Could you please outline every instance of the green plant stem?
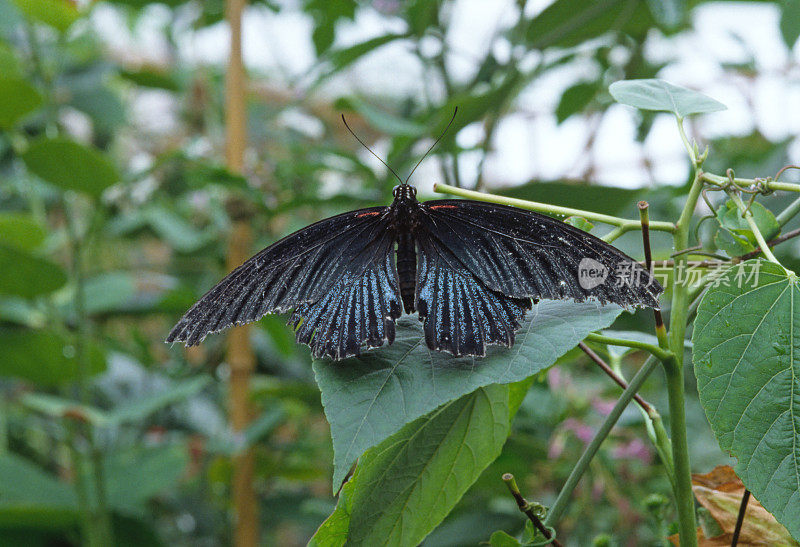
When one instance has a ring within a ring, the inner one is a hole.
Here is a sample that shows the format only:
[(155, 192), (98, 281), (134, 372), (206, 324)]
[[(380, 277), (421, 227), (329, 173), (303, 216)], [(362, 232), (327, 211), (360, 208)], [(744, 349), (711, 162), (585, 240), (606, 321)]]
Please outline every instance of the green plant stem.
[[(453, 195), (487, 202), (513, 206), (532, 211), (568, 216), (580, 216), (588, 220), (595, 221), (623, 228), (623, 232), (640, 229), (640, 219), (626, 219), (614, 216), (577, 209), (524, 200), (468, 190), (444, 184), (434, 184), (434, 192)], [(676, 229), (672, 223), (661, 221), (650, 222), (650, 229), (672, 233)]]
[[(85, 280), (83, 258), (85, 238), (81, 236), (79, 228), (75, 225), (77, 216), (75, 211), (70, 211), (66, 224), (72, 249), (72, 271), (75, 288), (74, 304), (77, 324), (77, 334), (75, 344), (75, 356), (77, 364), (77, 382), (80, 400), (83, 405), (90, 404), (89, 379), (89, 364), (87, 347), (88, 335), (88, 318), (85, 306)], [(84, 423), (85, 435), (89, 451), (89, 458), (95, 494), (95, 507), (89, 507), (89, 520), (90, 528), (86, 542), (92, 546), (114, 545), (110, 512), (107, 501), (102, 455), (97, 446), (92, 423)], [(88, 490), (86, 474), (83, 472), (84, 460), (83, 454), (73, 445), (72, 455), (78, 458), (75, 463), (79, 470), (75, 475), (80, 488)], [(87, 230), (93, 226), (93, 217), (91, 217)], [(71, 440), (75, 442), (74, 435)]]
[(776, 220), (781, 228), (800, 212), (800, 197), (798, 197), (788, 206), (780, 213), (777, 215)]
[(92, 546), (98, 546), (102, 545), (102, 539), (97, 536), (95, 527), (92, 518), (92, 509), (89, 501), (88, 490), (88, 486), (83, 464), (84, 460), (77, 446), (77, 431), (78, 425), (75, 420), (66, 417), (64, 421), (67, 433), (67, 446), (71, 457), (75, 482), (75, 487), (79, 510), (81, 517), (81, 525), (84, 544)]
[(590, 333), (586, 338), (586, 340), (604, 344), (625, 347), (647, 351), (655, 357), (662, 361), (669, 359), (673, 355), (670, 351), (649, 343), (635, 340), (630, 340), (606, 336), (594, 333)]
[(606, 235), (601, 237), (602, 240), (608, 243), (612, 242), (633, 229), (633, 227), (628, 225), (624, 225), (622, 226), (618, 226), (616, 227)]
[(686, 425), (684, 377), (682, 360), (675, 359), (665, 365), (665, 371), (670, 411), (670, 423), (673, 463), (675, 476), (675, 494), (679, 520), (679, 532), (682, 545), (692, 546), (697, 545), (696, 529), (696, 519), (693, 493), (691, 487), (691, 472)]
[(754, 220), (752, 213), (749, 209), (743, 202), (736, 192), (730, 191), (728, 194), (732, 201), (736, 204), (745, 220), (750, 228), (764, 256), (770, 261), (776, 264), (780, 265), (779, 261), (776, 259)]
[(605, 439), (609, 434), (624, 410), (660, 361), (651, 355), (645, 362), (630, 382), (592, 440), (587, 447), (576, 464), (558, 495), (556, 500), (550, 509), (544, 522), (545, 526), (554, 527), (566, 509), (572, 493)]
[(683, 124), (683, 118), (677, 115), (676, 116), (677, 125), (681, 139), (693, 165), (693, 166), (697, 166), (698, 159), (694, 151), (693, 147), (690, 143), (684, 129)]
[(775, 181), (763, 179), (756, 179), (730, 178), (709, 173), (702, 173), (702, 181), (721, 187), (725, 187), (732, 183), (733, 185), (744, 188), (749, 188), (758, 185), (762, 185), (766, 190), (776, 191), (780, 190), (785, 191), (800, 192), (800, 184)]
[[(674, 282), (669, 331), (669, 340), (672, 351), (672, 358), (663, 362), (664, 366), (668, 391), (672, 452), (675, 478), (674, 489), (679, 525), (680, 542), (683, 547), (697, 546), (696, 519), (693, 494), (691, 488), (691, 476), (686, 425), (683, 367), (684, 345), (688, 305), (688, 279), (679, 280), (678, 273), (684, 267), (689, 257), (682, 253), (676, 256), (673, 269)], [(690, 191), (673, 235), (675, 251), (679, 253), (688, 247), (690, 223), (703, 186), (702, 171), (697, 167)]]
[(671, 441), (664, 427), (662, 418), (659, 412), (653, 406), (653, 412), (648, 412), (649, 424), (652, 429), (652, 434), (651, 439), (657, 450), (661, 459), (673, 489), (675, 489), (676, 484), (675, 477), (674, 462)]

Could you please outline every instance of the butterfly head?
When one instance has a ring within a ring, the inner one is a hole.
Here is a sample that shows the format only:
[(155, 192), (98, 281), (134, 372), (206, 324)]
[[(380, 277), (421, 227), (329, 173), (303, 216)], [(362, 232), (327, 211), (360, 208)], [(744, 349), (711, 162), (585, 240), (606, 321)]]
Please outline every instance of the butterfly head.
[(393, 197), (396, 199), (394, 200), (403, 202), (412, 201), (416, 200), (416, 188), (407, 183), (403, 183), (394, 187), (393, 192)]

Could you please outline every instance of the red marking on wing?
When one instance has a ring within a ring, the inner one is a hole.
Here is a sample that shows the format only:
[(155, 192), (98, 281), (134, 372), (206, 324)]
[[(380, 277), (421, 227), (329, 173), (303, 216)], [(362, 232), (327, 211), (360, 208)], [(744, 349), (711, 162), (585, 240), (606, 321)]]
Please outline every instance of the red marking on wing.
[(429, 207), (431, 209), (437, 209), (454, 208), (458, 208), (458, 206), (452, 205), (434, 205)]
[(360, 218), (370, 216), (374, 216), (380, 214), (380, 213), (376, 211), (374, 212), (368, 212), (362, 213), (357, 215), (356, 218)]

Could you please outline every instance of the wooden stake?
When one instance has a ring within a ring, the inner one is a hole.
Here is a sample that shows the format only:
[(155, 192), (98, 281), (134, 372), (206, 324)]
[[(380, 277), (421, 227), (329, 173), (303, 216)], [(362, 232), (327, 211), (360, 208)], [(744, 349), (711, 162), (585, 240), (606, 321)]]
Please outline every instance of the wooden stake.
[[(226, 142), (225, 151), (227, 168), (234, 173), (243, 173), (247, 134), (246, 105), (246, 78), (242, 56), (241, 22), (246, 0), (226, 0), (225, 8), (230, 30), (230, 53), (226, 81), (225, 110)], [(231, 426), (236, 432), (244, 429), (251, 420), (250, 395), (250, 379), (256, 362), (250, 344), (248, 326), (233, 327), (228, 336), (227, 360), (231, 371), (229, 387), (229, 409)], [(250, 449), (234, 457), (232, 490), (234, 515), (234, 544), (238, 547), (254, 547), (259, 543), (258, 504), (254, 488), (254, 456)], [(251, 229), (246, 215), (234, 215), (234, 224), (229, 245), (227, 264), (229, 272), (249, 258), (252, 237)]]

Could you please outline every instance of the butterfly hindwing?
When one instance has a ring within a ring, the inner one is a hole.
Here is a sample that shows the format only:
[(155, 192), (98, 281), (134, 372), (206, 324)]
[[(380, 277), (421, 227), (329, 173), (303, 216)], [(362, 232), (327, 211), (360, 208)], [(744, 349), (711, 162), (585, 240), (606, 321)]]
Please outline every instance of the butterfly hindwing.
[[(190, 346), (199, 343), (207, 334), (219, 331), (229, 326), (258, 320), (267, 313), (282, 312), (292, 308), (309, 309), (342, 283), (356, 282), (369, 272), (375, 273), (376, 264), (385, 264), (386, 258), (387, 238), (392, 239), (386, 207), (373, 207), (349, 212), (320, 221), (288, 236), (258, 253), (224, 278), (198, 301), (181, 319), (168, 335), (167, 342), (181, 341)], [(386, 291), (392, 291), (388, 280), (381, 278), (383, 298), (388, 301)], [(386, 333), (386, 329), (371, 332), (367, 338), (374, 334)], [(393, 298), (399, 302), (399, 296), (395, 294)]]
[[(545, 215), (506, 206), (468, 200), (436, 200), (421, 204), (420, 228), (446, 248), (470, 271), (490, 289), (508, 296), (517, 297), (556, 299), (570, 298), (580, 302), (592, 297), (603, 303), (610, 302), (625, 306), (645, 306), (658, 307), (658, 295), (664, 290), (647, 271), (619, 250), (586, 232)], [(597, 284), (580, 282), (579, 271), (588, 264), (599, 269), (604, 280)]]
[(417, 237), (418, 263), (415, 307), (424, 323), (426, 343), (432, 350), (444, 350), (456, 355), (485, 355), (486, 344), (497, 344), (511, 347), (514, 342), (514, 334), (531, 303), (530, 298), (512, 298), (491, 290), (463, 265), (453, 252), (425, 232), (418, 232)]
[(297, 341), (309, 345), (315, 357), (328, 357), (339, 359), (359, 354), (361, 345), (366, 343), (367, 347), (379, 347), (386, 339), (392, 344), (395, 334), (395, 321), (401, 314), (399, 286), (395, 264), (394, 235), (391, 231), (385, 231), (363, 247), (362, 253), (355, 259), (366, 262), (365, 268), (352, 272), (346, 272), (328, 292), (314, 302), (305, 302), (296, 308), (290, 321), (296, 329)]

